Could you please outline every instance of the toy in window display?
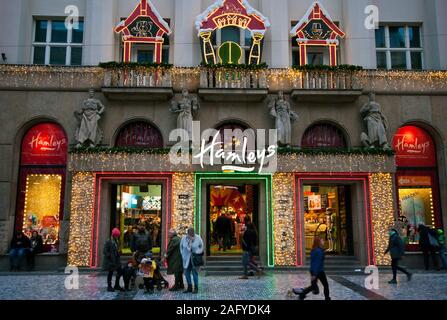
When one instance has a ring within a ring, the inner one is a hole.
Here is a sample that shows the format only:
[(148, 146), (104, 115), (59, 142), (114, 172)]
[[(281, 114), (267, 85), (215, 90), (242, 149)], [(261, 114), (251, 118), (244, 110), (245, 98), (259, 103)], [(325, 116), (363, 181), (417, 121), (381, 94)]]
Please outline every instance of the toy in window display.
[(336, 239), (335, 219), (334, 212), (332, 208), (327, 208), (326, 211), (326, 224), (327, 226), (326, 231), (326, 235), (328, 242), (328, 247), (327, 252), (331, 252), (331, 253), (335, 251), (335, 246), (334, 246)]

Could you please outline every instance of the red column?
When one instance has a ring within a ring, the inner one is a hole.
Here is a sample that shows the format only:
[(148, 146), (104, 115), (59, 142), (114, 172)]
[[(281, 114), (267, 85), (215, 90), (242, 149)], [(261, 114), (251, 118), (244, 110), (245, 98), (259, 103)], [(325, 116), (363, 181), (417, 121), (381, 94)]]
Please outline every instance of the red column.
[(307, 48), (305, 43), (299, 43), (300, 61), (300, 65), (303, 66), (307, 64)]
[(156, 42), (155, 45), (155, 55), (154, 62), (157, 63), (161, 63), (162, 61), (162, 43), (160, 42)]
[(329, 49), (330, 51), (330, 65), (332, 66), (336, 66), (337, 64), (337, 49), (335, 44), (331, 44)]
[(124, 41), (124, 50), (123, 61), (126, 63), (131, 62), (131, 49), (132, 45), (130, 41)]

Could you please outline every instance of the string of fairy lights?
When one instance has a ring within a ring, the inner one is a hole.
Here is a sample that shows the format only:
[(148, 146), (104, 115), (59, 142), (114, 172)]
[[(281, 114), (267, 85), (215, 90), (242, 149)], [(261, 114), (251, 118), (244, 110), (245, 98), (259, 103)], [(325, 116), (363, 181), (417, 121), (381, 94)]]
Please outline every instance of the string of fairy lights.
[(71, 201), (70, 225), (68, 251), (68, 266), (90, 266), (90, 251), (92, 236), (91, 232), (92, 228), (93, 218), (92, 214), (94, 205), (94, 175), (90, 172), (78, 172), (73, 175), (72, 184)]
[[(174, 67), (169, 68), (157, 67), (141, 67), (134, 70), (152, 70), (161, 69), (168, 74), (173, 88), (179, 90), (185, 87), (192, 90), (202, 87), (205, 81), (204, 76), (212, 77), (223, 74), (230, 87), (244, 86), (245, 82), (240, 80), (248, 75), (253, 79), (262, 79), (266, 76), (266, 81), (262, 86), (273, 91), (281, 90), (286, 91), (294, 89), (318, 88), (325, 89), (358, 89), (389, 92), (410, 91), (426, 92), (447, 90), (447, 71), (420, 71), (398, 70), (358, 70), (354, 71), (341, 69), (327, 70), (298, 69), (292, 68), (275, 69), (271, 68), (259, 69), (240, 68), (232, 67), (209, 68), (205, 66), (189, 67)], [(82, 88), (86, 87), (101, 88), (112, 73), (128, 72), (127, 68), (121, 67), (111, 68), (89, 67), (85, 66), (79, 67), (43, 66), (37, 65), (0, 65), (0, 75), (4, 80), (1, 86), (7, 88), (37, 88), (41, 87), (74, 88)], [(151, 82), (136, 81), (134, 85), (149, 87)], [(162, 80), (163, 85), (167, 84)]]
[(194, 190), (195, 186), (194, 177), (194, 173), (182, 173), (178, 172), (173, 174), (172, 181), (173, 188), (172, 193), (172, 202), (173, 206), (171, 227), (175, 229), (180, 236), (186, 234), (188, 227), (193, 226), (195, 217), (194, 212), (195, 199)]

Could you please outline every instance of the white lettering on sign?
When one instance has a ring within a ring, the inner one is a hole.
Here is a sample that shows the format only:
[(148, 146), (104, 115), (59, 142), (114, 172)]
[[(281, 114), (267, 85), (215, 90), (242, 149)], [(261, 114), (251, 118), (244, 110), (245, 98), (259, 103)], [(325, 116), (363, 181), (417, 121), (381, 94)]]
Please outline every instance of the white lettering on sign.
[(66, 139), (64, 138), (59, 140), (53, 135), (52, 134), (49, 138), (45, 137), (42, 137), (42, 133), (38, 132), (37, 136), (33, 136), (29, 144), (32, 149), (38, 149), (42, 151), (59, 151), (64, 144), (66, 144)]
[(418, 154), (426, 154), (430, 146), (430, 142), (428, 141), (424, 142), (420, 142), (417, 137), (415, 138), (413, 142), (406, 140), (407, 136), (405, 135), (401, 138), (397, 138), (397, 142), (395, 147), (398, 152), (404, 151), (403, 152)]

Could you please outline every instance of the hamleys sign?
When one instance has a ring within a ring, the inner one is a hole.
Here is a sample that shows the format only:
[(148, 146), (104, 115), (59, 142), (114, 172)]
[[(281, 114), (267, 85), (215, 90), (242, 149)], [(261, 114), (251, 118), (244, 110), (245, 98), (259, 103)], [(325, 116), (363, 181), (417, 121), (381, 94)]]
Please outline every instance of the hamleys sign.
[(405, 126), (400, 128), (394, 137), (393, 142), (393, 146), (396, 153), (396, 163), (398, 167), (432, 167), (436, 166), (435, 145), (431, 136), (426, 132), (420, 128), (415, 126)]

